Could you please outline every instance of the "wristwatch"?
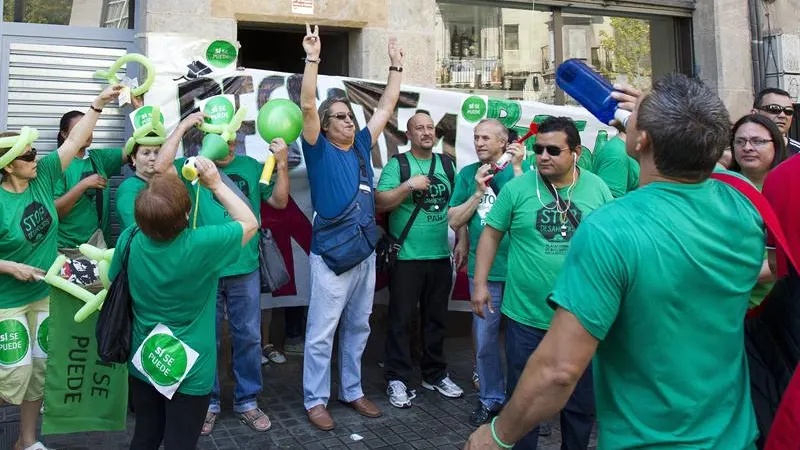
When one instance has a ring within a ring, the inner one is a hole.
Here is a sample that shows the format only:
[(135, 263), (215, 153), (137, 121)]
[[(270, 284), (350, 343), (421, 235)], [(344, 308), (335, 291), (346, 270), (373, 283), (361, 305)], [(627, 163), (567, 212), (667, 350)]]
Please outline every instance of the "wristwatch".
[(392, 71), (403, 72), (403, 68), (399, 66), (389, 66), (389, 71)]

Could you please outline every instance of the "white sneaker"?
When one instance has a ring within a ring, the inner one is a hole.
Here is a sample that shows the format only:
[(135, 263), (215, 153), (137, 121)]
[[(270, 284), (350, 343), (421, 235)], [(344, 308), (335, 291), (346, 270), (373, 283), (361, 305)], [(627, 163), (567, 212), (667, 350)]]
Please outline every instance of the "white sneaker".
[(387, 395), (389, 396), (390, 404), (395, 407), (403, 409), (412, 407), (411, 401), (416, 397), (415, 391), (411, 390), (409, 391), (404, 382), (397, 380), (391, 380), (387, 388)]
[(430, 384), (424, 381), (422, 383), (422, 387), (429, 390), (433, 391), (437, 391), (444, 396), (450, 398), (459, 398), (463, 396), (463, 390), (458, 386), (450, 379), (448, 375), (439, 382), (435, 384)]

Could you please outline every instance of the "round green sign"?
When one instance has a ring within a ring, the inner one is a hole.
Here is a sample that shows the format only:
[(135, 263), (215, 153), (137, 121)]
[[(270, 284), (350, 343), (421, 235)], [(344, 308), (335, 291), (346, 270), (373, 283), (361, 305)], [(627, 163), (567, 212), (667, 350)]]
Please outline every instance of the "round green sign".
[(0, 321), (0, 364), (7, 365), (13, 365), (23, 360), (27, 353), (29, 348), (30, 342), (27, 330), (23, 323), (16, 319), (7, 319)]
[(226, 97), (214, 97), (204, 104), (203, 112), (209, 117), (205, 118), (206, 123), (215, 124), (227, 124), (233, 119), (234, 113), (234, 106)]
[(464, 101), (461, 111), (464, 119), (470, 122), (477, 122), (483, 118), (486, 113), (487, 107), (486, 102), (481, 98), (477, 96), (471, 96)]
[(188, 363), (187, 354), (181, 342), (177, 339), (169, 334), (159, 333), (150, 337), (144, 342), (141, 354), (142, 366), (144, 370), (157, 385), (164, 386), (171, 386), (177, 383), (183, 376), (186, 371)]
[(235, 62), (237, 58), (237, 49), (232, 43), (222, 40), (216, 40), (209, 45), (206, 52), (206, 60), (213, 66), (219, 68), (223, 68), (228, 66)]
[(50, 317), (46, 317), (39, 326), (37, 333), (37, 341), (40, 348), (46, 353), (48, 353), (49, 331), (49, 323)]
[[(136, 111), (134, 117), (133, 124), (136, 129), (142, 128), (144, 126), (152, 122), (153, 106), (143, 106)], [(159, 112), (159, 121), (163, 123), (163, 117)]]

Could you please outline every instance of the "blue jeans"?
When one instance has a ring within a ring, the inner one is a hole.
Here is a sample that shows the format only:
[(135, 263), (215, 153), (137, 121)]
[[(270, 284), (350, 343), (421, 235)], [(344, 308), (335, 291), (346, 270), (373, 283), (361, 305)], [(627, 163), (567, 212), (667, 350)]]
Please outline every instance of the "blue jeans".
[[(484, 320), (473, 313), (473, 332), (476, 344), (476, 368), (480, 381), (479, 401), (489, 410), (498, 411), (505, 402), (505, 381), (502, 366), (501, 354), (502, 350), (499, 337), (501, 319), (502, 315), (500, 311), (505, 283), (489, 281), (488, 288), (491, 295), (492, 306), (494, 313), (489, 312), (488, 307), (484, 311)], [(470, 277), (470, 294), (473, 294), (474, 280)]]
[[(560, 423), (562, 439), (561, 450), (587, 450), (595, 415), (595, 405), (593, 391), (592, 368), (590, 364), (577, 384), (573, 393), (564, 408), (560, 413)], [(506, 354), (508, 369), (508, 390), (510, 399), (528, 360), (546, 334), (546, 330), (531, 327), (507, 318), (506, 339)], [(539, 427), (537, 426), (514, 445), (514, 450), (533, 450), (537, 449)]]
[[(260, 298), (260, 272), (256, 270), (250, 274), (220, 278), (218, 286), (216, 322), (217, 347), (219, 352), (220, 339), (222, 332), (222, 323), (227, 309), (228, 325), (232, 347), (232, 363), (235, 382), (233, 412), (242, 413), (258, 407), (257, 399), (262, 389), (261, 356), (261, 337), (260, 333), (261, 321)], [(216, 375), (208, 412), (220, 413), (220, 392), (219, 379)]]
[(352, 269), (337, 276), (325, 263), (319, 255), (312, 253), (309, 258), (310, 262), (311, 293), (308, 311), (304, 355), (303, 379), (304, 403), (306, 410), (320, 404), (327, 405), (331, 388), (331, 359), (334, 335), (340, 322), (342, 326), (339, 331), (338, 360), (340, 376), (339, 400), (346, 402), (354, 401), (364, 396), (361, 384), (361, 358), (370, 333), (369, 317), (372, 311), (375, 281), (375, 257), (374, 253)]

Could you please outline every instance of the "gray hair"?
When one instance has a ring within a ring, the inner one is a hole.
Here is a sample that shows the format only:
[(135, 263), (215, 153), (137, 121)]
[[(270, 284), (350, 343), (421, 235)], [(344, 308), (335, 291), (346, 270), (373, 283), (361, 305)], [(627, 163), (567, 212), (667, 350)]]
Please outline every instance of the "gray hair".
[(479, 126), (486, 124), (490, 124), (495, 125), (497, 137), (501, 138), (507, 142), (509, 139), (508, 128), (501, 122), (497, 119), (491, 118), (484, 118), (476, 125), (475, 130)]
[(673, 74), (658, 80), (653, 86), (651, 91), (640, 102), (637, 115), (637, 128), (646, 132), (650, 139), (656, 167), (661, 174), (668, 177), (701, 180), (708, 178), (722, 154), (730, 136), (731, 126), (730, 116), (722, 101), (714, 91), (696, 79), (692, 79), (680, 74)]
[(324, 134), (324, 130), (329, 124), (332, 116), (331, 115), (330, 110), (333, 104), (337, 103), (341, 103), (345, 104), (350, 112), (353, 112), (349, 102), (347, 98), (343, 97), (329, 97), (321, 103), (318, 109), (318, 114), (320, 118), (320, 131)]

